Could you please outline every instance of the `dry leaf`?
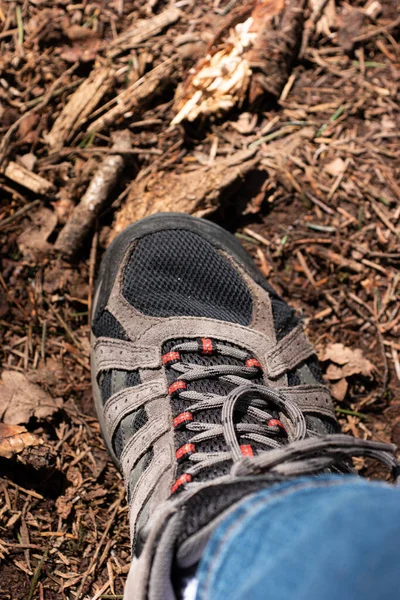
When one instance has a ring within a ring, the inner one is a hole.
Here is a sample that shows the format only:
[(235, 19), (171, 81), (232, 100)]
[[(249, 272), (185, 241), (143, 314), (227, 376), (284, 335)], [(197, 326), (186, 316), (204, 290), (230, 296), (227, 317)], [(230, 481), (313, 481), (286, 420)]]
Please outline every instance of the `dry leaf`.
[(364, 357), (360, 349), (353, 349), (346, 347), (343, 344), (337, 343), (327, 345), (320, 360), (329, 361), (336, 364), (329, 365), (327, 372), (328, 379), (333, 380), (337, 380), (354, 375), (359, 374), (363, 375), (367, 377), (371, 377), (374, 370), (374, 367), (370, 361)]
[(348, 384), (347, 380), (344, 378), (338, 381), (330, 386), (330, 390), (332, 395), (335, 400), (339, 401), (343, 401), (346, 395), (348, 388)]
[(342, 18), (342, 24), (338, 32), (338, 41), (340, 46), (346, 51), (351, 51), (355, 43), (355, 38), (359, 35), (365, 20), (365, 16), (362, 10), (346, 5)]
[(51, 246), (47, 241), (48, 238), (53, 231), (57, 224), (57, 216), (50, 210), (46, 208), (41, 208), (31, 216), (32, 221), (32, 225), (23, 232), (17, 239), (18, 247), (25, 257), (34, 258), (36, 253), (42, 253), (48, 251)]
[(12, 425), (25, 424), (33, 417), (40, 419), (44, 419), (52, 415), (61, 407), (60, 403), (55, 401), (50, 395), (37, 385), (29, 381), (24, 374), (14, 371), (4, 371), (2, 374), (2, 385), (0, 385), (0, 419)]
[(72, 47), (66, 47), (61, 54), (61, 58), (67, 62), (72, 63), (77, 61), (84, 62), (89, 62), (94, 61), (96, 57), (101, 45), (101, 40), (94, 38), (89, 38), (84, 40), (80, 40), (74, 43)]
[(324, 166), (324, 170), (329, 174), (335, 177), (342, 174), (345, 170), (346, 168), (346, 164), (343, 160), (343, 159), (339, 157), (334, 160), (328, 164)]
[(27, 431), (25, 427), (22, 426), (0, 423), (0, 457), (10, 458), (15, 454), (22, 452), (26, 448), (38, 445), (42, 443), (42, 440), (37, 436)]

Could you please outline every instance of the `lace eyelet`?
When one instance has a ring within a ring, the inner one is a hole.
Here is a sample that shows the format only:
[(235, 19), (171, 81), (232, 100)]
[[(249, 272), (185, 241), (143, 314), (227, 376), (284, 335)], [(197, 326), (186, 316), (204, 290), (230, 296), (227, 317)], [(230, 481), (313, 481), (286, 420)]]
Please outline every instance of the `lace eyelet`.
[(188, 483), (192, 481), (192, 477), (189, 473), (184, 473), (177, 479), (171, 488), (171, 494), (173, 494), (180, 488), (187, 483)]
[(174, 428), (178, 429), (183, 428), (189, 423), (193, 421), (194, 419), (193, 415), (190, 411), (186, 411), (186, 412), (181, 413), (174, 418), (173, 422)]

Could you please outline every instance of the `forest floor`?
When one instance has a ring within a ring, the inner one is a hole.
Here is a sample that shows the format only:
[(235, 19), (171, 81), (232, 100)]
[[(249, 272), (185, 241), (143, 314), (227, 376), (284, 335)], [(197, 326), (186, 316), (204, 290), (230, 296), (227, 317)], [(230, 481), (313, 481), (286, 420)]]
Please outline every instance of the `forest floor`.
[[(187, 79), (189, 70), (204, 56), (218, 31), (228, 31), (238, 22), (230, 19), (242, 2), (178, 0), (169, 4), (164, 0), (128, 0), (68, 2), (64, 0), (0, 1), (0, 183), (2, 190), (0, 201), (0, 332), (3, 383), (0, 387), (0, 421), (19, 428), (0, 440), (0, 600), (33, 600), (121, 598), (130, 558), (128, 523), (122, 479), (106, 453), (92, 403), (89, 357), (89, 316), (96, 270), (108, 241), (131, 220), (162, 210), (179, 210), (211, 218), (235, 233), (272, 284), (303, 317), (306, 329), (320, 356), (343, 430), (356, 436), (400, 443), (400, 144), (400, 31), (399, 6), (394, 0), (305, 2), (302, 47), (293, 51), (293, 64), (279, 93), (260, 98), (257, 105), (244, 96), (229, 110), (170, 125), (177, 113), (176, 87)], [(114, 184), (107, 187), (106, 199), (78, 243), (59, 235), (96, 174), (112, 156), (120, 161)], [(129, 149), (109, 151), (122, 130)]]

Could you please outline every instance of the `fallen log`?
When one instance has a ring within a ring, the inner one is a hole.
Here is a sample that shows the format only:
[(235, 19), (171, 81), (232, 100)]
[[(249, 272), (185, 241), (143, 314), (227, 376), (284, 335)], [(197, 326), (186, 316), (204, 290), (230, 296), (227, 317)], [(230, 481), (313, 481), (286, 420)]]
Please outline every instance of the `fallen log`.
[(208, 50), (206, 57), (201, 59), (194, 68), (189, 71), (189, 75), (185, 82), (178, 87), (175, 98), (175, 109), (177, 113), (172, 122), (173, 126), (185, 120), (192, 121), (200, 116), (219, 115), (244, 101), (247, 96), (251, 105), (256, 103), (266, 92), (278, 99), (289, 77), (292, 64), (298, 52), (302, 31), (305, 0), (257, 0), (257, 2), (245, 5), (230, 18), (225, 27), (221, 28)]
[(163, 172), (157, 171), (148, 175), (140, 180), (134, 181), (130, 192), (123, 206), (116, 216), (111, 236), (114, 237), (128, 225), (146, 216), (160, 212), (184, 212), (198, 216), (203, 216), (215, 210), (220, 204), (221, 195), (234, 183), (242, 178), (258, 164), (259, 160), (255, 150), (243, 150), (221, 160), (217, 160), (210, 167), (202, 167), (188, 172), (178, 173), (173, 171), (169, 172)]

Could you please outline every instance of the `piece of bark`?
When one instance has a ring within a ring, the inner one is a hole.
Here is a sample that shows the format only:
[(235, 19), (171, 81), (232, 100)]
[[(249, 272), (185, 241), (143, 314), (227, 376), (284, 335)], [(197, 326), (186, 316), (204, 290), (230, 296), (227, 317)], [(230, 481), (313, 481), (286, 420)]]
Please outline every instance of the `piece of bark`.
[(0, 457), (11, 458), (12, 456), (21, 452), (26, 448), (38, 445), (42, 443), (42, 440), (37, 436), (27, 431), (25, 427), (22, 426), (0, 423)]
[(53, 150), (58, 151), (63, 147), (65, 141), (78, 129), (81, 124), (85, 122), (106, 92), (110, 90), (114, 82), (114, 70), (110, 67), (101, 67), (94, 70), (90, 75), (78, 88), (72, 95), (55, 121), (51, 130), (46, 136), (46, 140)]
[(172, 7), (150, 19), (142, 20), (136, 23), (116, 38), (111, 44), (107, 56), (114, 58), (124, 51), (134, 48), (156, 35), (157, 35), (166, 28), (178, 21), (182, 13), (179, 9)]
[(249, 94), (250, 105), (257, 103), (266, 93), (278, 99), (289, 77), (292, 65), (300, 46), (303, 28), (305, 0), (289, 0), (285, 5), (282, 11), (273, 19), (267, 20), (263, 31), (259, 34), (253, 47), (247, 56), (252, 72)]
[(105, 157), (93, 177), (81, 201), (74, 209), (66, 224), (60, 233), (54, 247), (67, 256), (72, 256), (80, 247), (85, 238), (90, 231), (98, 215), (106, 208), (110, 193), (117, 182), (126, 162), (126, 155), (131, 149), (131, 135), (129, 131), (123, 131), (112, 134), (114, 143), (109, 155)]
[(221, 194), (238, 179), (242, 178), (257, 165), (259, 160), (256, 154), (256, 150), (244, 150), (217, 162), (212, 167), (202, 167), (193, 171), (179, 174), (173, 171), (169, 172), (155, 172), (133, 183), (131, 191), (124, 205), (116, 216), (111, 237), (113, 238), (128, 225), (146, 216), (160, 212), (184, 212), (198, 216), (203, 216), (215, 210), (219, 205)]
[(163, 91), (165, 87), (171, 80), (174, 71), (176, 67), (175, 63), (171, 58), (163, 62), (130, 86), (116, 97), (113, 102), (117, 104), (95, 121), (88, 127), (88, 132), (96, 132), (101, 130), (113, 123), (126, 112), (141, 108), (141, 107)]
[(53, 184), (37, 174), (30, 171), (23, 166), (11, 160), (4, 169), (4, 173), (7, 178), (37, 194), (45, 195), (55, 190)]

